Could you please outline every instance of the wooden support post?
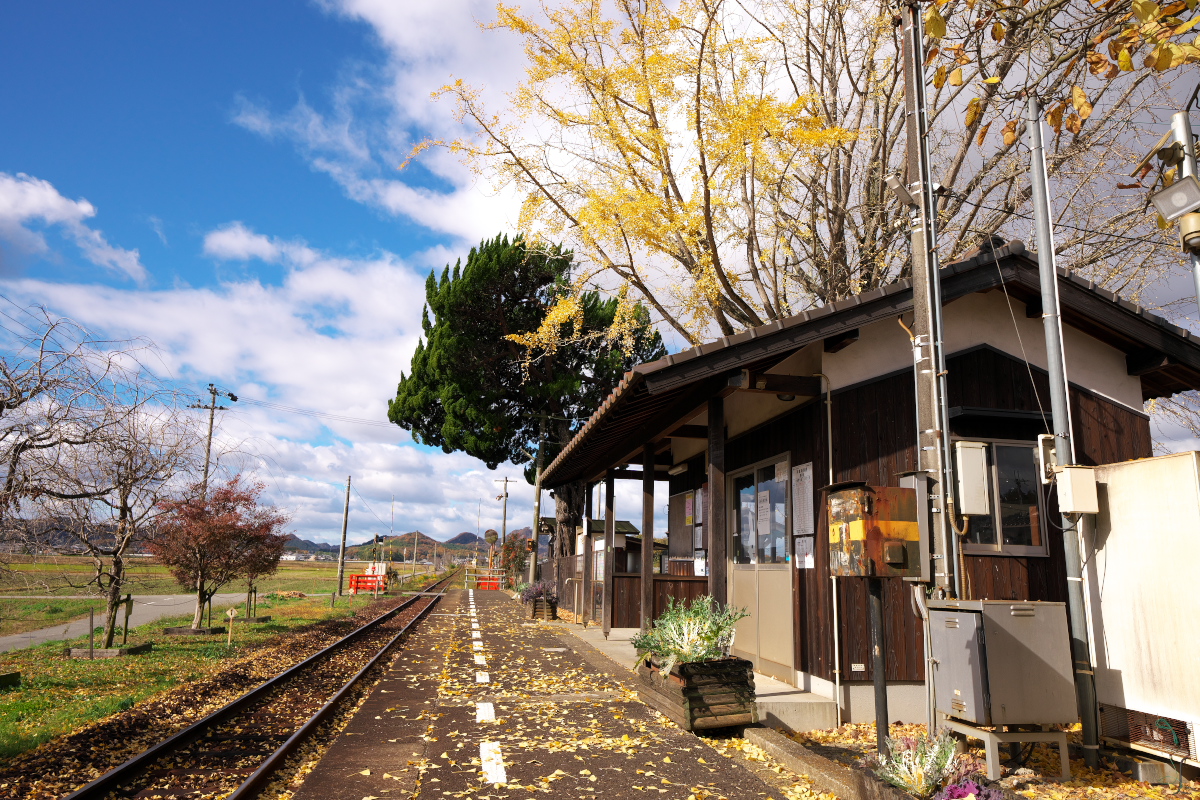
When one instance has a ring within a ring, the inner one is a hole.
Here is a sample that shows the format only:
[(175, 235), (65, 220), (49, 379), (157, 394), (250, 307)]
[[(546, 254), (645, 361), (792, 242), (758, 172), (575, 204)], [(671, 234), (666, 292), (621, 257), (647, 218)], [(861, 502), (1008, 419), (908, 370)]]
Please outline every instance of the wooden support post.
[(605, 481), (605, 518), (603, 559), (602, 629), (606, 639), (611, 631), (613, 600), (612, 596), (615, 552), (615, 479), (609, 474)]
[(708, 486), (705, 522), (708, 527), (709, 578), (708, 583), (709, 594), (723, 606), (727, 601), (727, 550), (728, 546), (726, 496), (725, 436), (724, 401), (723, 396), (713, 396), (708, 403), (708, 463), (707, 468)]
[(655, 460), (654, 444), (647, 443), (643, 449), (643, 494), (642, 517), (641, 592), (641, 609), (640, 622), (642, 631), (648, 631), (652, 625), (654, 613), (653, 605), (654, 601), (653, 580)]
[(125, 602), (125, 609), (123, 629), (122, 640), (122, 645), (127, 644), (129, 625), (129, 621), (132, 611), (133, 600), (132, 599), (132, 594), (127, 594)]
[(580, 615), (581, 621), (585, 629), (590, 618), (593, 565), (593, 551), (591, 531), (591, 520), (593, 512), (592, 491), (592, 485), (586, 485), (586, 491), (585, 512), (583, 528), (583, 573), (581, 582), (582, 592)]
[(95, 629), (94, 618), (94, 608), (89, 608), (89, 660), (94, 660), (94, 633)]

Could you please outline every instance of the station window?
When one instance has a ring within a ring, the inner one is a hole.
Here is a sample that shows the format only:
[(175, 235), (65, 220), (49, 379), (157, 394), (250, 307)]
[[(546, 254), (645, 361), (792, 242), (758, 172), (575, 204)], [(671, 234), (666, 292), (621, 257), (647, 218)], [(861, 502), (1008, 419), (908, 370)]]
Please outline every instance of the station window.
[(787, 459), (774, 459), (759, 464), (732, 478), (732, 493), (736, 503), (733, 524), (732, 560), (736, 564), (784, 564), (789, 560), (787, 546)]
[(1010, 442), (988, 442), (986, 449), (991, 491), (991, 516), (976, 515), (969, 517), (970, 524), (965, 540), (964, 551), (978, 554), (997, 553), (1013, 555), (1043, 555), (1047, 553), (1045, 531), (1045, 503), (1039, 478), (1036, 449), (1031, 444)]

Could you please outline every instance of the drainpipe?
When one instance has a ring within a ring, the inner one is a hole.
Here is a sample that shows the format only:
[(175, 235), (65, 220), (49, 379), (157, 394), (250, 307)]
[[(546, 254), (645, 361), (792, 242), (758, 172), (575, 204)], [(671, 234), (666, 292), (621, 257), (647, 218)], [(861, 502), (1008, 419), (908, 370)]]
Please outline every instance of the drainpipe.
[[(1034, 212), (1053, 427), (1057, 464), (1063, 466), (1075, 463), (1069, 396), (1069, 386), (1065, 365), (1059, 304), (1052, 221), (1042, 137), (1041, 109), (1037, 97), (1029, 96), (1026, 122), (1030, 137), (1032, 197)], [(1084, 756), (1088, 767), (1095, 768), (1099, 765), (1099, 727), (1092, 658), (1086, 621), (1082, 579), (1082, 564), (1076, 518), (1063, 513), (1062, 521), (1071, 644), (1078, 708), (1082, 725)]]
[[(832, 606), (833, 640), (835, 691), (837, 725), (840, 729), (842, 723), (842, 703), (839, 636), (839, 600), (837, 576), (831, 574), (832, 588)], [(819, 372), (813, 375), (825, 380), (826, 427), (828, 478), (828, 485), (832, 485), (834, 480), (832, 432), (832, 405), (831, 382), (827, 375)]]

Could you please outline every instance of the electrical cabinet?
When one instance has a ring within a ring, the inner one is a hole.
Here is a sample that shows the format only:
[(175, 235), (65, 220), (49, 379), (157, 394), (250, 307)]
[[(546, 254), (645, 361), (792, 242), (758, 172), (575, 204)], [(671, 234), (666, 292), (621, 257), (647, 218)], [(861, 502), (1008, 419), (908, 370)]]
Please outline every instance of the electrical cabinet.
[(978, 725), (1028, 725), (1069, 724), (1078, 720), (1065, 603), (1002, 600), (930, 601), (929, 618), (937, 710), (947, 716)]
[(831, 575), (842, 577), (920, 577), (922, 573), (922, 548), (917, 506), (917, 490), (911, 488), (875, 487), (856, 482), (833, 485), (827, 491)]

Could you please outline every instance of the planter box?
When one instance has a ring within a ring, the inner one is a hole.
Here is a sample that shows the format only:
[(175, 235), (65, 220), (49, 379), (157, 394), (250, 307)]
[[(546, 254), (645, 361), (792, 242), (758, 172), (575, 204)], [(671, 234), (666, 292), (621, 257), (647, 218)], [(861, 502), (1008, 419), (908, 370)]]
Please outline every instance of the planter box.
[(542, 598), (537, 598), (531, 602), (531, 619), (558, 620), (557, 603), (548, 603)]
[(96, 648), (93, 652), (85, 647), (64, 648), (64, 657), (77, 659), (88, 659), (90, 651), (96, 658), (110, 658), (148, 653), (152, 650), (153, 643), (145, 643), (140, 645), (106, 649)]
[(21, 684), (21, 673), (17, 671), (18, 672), (0, 673), (0, 688), (18, 688)]
[(752, 662), (733, 657), (700, 662), (676, 664), (664, 679), (661, 670), (649, 658), (640, 663), (636, 670), (640, 684), (638, 697), (686, 730), (695, 730), (750, 725), (758, 721)]
[(163, 628), (163, 634), (170, 636), (199, 636), (223, 634), (227, 632), (225, 626), (203, 627), (194, 629), (189, 626)]

